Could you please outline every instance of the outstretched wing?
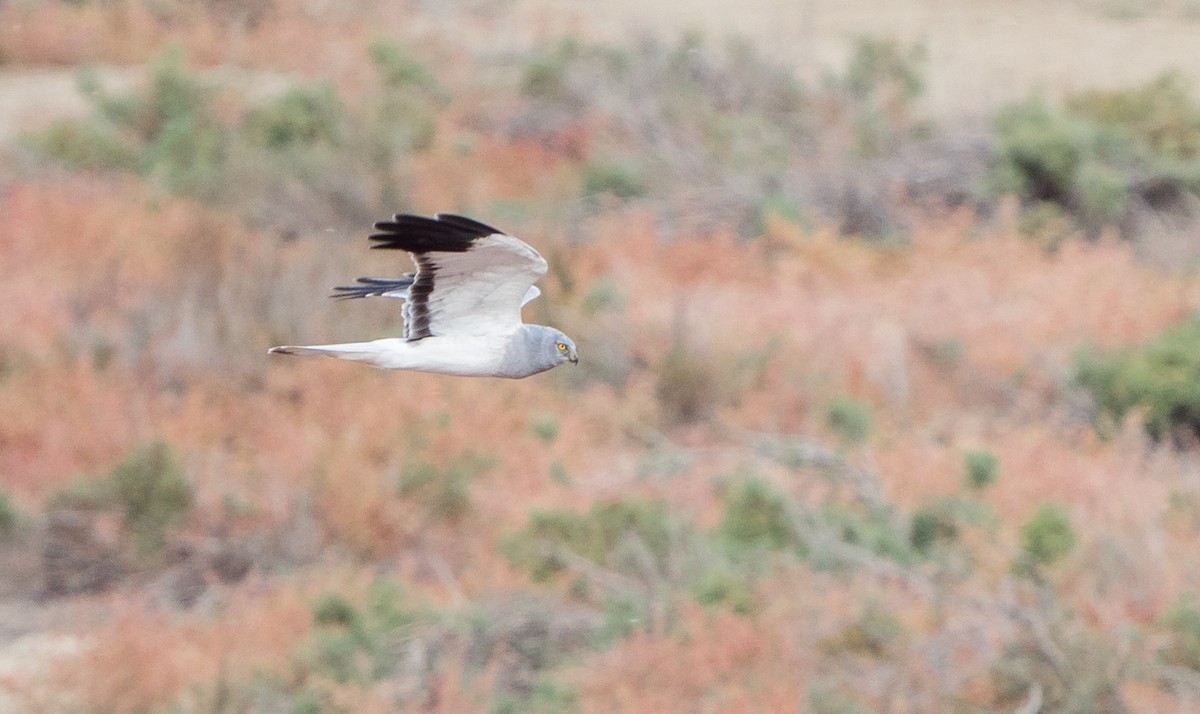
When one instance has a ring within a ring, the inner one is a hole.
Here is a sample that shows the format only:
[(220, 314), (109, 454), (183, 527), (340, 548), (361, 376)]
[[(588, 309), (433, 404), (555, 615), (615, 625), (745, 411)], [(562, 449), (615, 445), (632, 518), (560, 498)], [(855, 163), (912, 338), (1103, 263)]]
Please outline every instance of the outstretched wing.
[(449, 214), (438, 214), (431, 218), (398, 213), (392, 220), (376, 223), (372, 248), (405, 250), (412, 253), (417, 270), (407, 290), (404, 312), (406, 339), (413, 341), (434, 335), (462, 334), (468, 335), (509, 334), (521, 325), (520, 309), (534, 282), (547, 272), (547, 263), (533, 248), (518, 239), (472, 219)]

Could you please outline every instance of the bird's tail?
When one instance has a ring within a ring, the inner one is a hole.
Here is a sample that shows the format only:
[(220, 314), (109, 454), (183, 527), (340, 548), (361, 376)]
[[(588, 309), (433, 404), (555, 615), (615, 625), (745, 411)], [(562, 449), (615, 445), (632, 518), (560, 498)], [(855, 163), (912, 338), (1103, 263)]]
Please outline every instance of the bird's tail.
[(381, 348), (380, 341), (372, 342), (351, 343), (324, 345), (298, 346), (277, 346), (269, 349), (267, 353), (303, 356), (325, 356), (348, 360), (378, 364), (384, 351)]

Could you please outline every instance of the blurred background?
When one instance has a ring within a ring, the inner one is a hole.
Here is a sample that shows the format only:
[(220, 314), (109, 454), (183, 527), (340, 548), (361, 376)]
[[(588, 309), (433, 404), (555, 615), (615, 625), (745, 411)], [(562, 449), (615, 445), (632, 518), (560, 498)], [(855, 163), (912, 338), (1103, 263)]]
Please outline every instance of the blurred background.
[[(214, 0), (5, 0), (0, 14), (0, 712), (1179, 712), (1200, 710), (1200, 323), (1192, 317), (1200, 303), (1200, 4), (1193, 0), (904, 0), (689, 2)], [(470, 380), (266, 356), (269, 345), (372, 339), (397, 333), (399, 312), (389, 301), (327, 301), (328, 289), (360, 275), (393, 276), (410, 269), (403, 256), (366, 251), (370, 223), (398, 212), (461, 212), (524, 238), (552, 265), (525, 319), (562, 328), (578, 342), (582, 362), (522, 381)]]

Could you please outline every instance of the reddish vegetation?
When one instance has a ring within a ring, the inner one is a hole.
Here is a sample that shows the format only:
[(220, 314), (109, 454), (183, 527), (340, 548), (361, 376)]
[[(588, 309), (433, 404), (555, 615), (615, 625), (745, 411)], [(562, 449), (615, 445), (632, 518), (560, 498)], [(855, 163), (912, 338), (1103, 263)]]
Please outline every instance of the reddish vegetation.
[[(528, 317), (577, 335), (584, 364), (516, 383), (384, 373), (342, 363), (267, 358), (273, 342), (375, 335), (390, 329), (393, 306), (321, 302), (328, 286), (358, 274), (397, 272), (401, 265), (366, 253), (364, 241), (314, 230), (288, 243), (248, 228), (237, 217), (112, 176), (14, 180), (0, 191), (4, 275), (0, 290), (0, 484), (24, 513), (36, 514), (77, 477), (103, 475), (137, 445), (159, 437), (178, 449), (197, 505), (174, 539), (192, 544), (243, 538), (259, 547), (256, 573), (235, 584), (211, 585), (211, 601), (179, 613), (153, 600), (153, 574), (140, 573), (88, 606), (100, 615), (69, 628), (85, 647), (11, 687), (34, 710), (127, 712), (211, 706), (221, 685), (242, 686), (256, 673), (298, 683), (297, 652), (313, 633), (312, 599), (333, 590), (359, 602), (373, 572), (393, 577), (429, 606), (449, 610), (516, 590), (569, 601), (568, 582), (537, 583), (503, 557), (503, 542), (537, 509), (587, 510), (593, 503), (635, 494), (664, 501), (671, 511), (709, 529), (722, 518), (722, 479), (749, 467), (805, 504), (854, 487), (791, 472), (751, 448), (759, 436), (786, 435), (834, 445), (824, 409), (842, 394), (871, 405), (876, 428), (845, 457), (878, 477), (883, 497), (906, 512), (962, 491), (963, 451), (983, 447), (1000, 458), (1000, 478), (980, 496), (999, 524), (963, 533), (971, 577), (956, 581), (958, 564), (899, 567), (882, 560), (831, 574), (797, 561), (772, 561), (754, 589), (750, 616), (678, 602), (611, 648), (575, 652), (555, 678), (576, 690), (580, 711), (785, 711), (845, 695), (875, 710), (914, 711), (1021, 703), (990, 676), (1004, 646), (1025, 635), (1000, 605), (1040, 606), (1037, 597), (1052, 592), (1051, 628), (1076, 658), (1095, 640), (1105, 652), (1155, 651), (1160, 617), (1187, 591), (1200, 591), (1196, 513), (1171, 510), (1172, 496), (1197, 490), (1189, 453), (1150, 443), (1133, 422), (1109, 441), (1097, 438), (1072, 404), (1067, 384), (1073, 351), (1083, 344), (1122, 345), (1156, 335), (1200, 306), (1195, 285), (1141, 264), (1123, 243), (1070, 240), (1050, 255), (1002, 217), (982, 224), (966, 214), (920, 225), (903, 247), (881, 248), (772, 218), (758, 240), (744, 241), (720, 225), (704, 236), (677, 236), (635, 207), (613, 207), (579, 225), (531, 221), (525, 234), (554, 264)], [(5, 60), (29, 63), (141, 62), (167, 41), (181, 40), (197, 64), (235, 63), (337, 77), (353, 68), (336, 58), (371, 37), (363, 18), (318, 18), (287, 3), (237, 32), (202, 15), (164, 24), (138, 2), (17, 4), (0, 9)], [(433, 208), (535, 198), (550, 202), (577, 179), (581, 137), (556, 146), (484, 136), (468, 160), (440, 142), (418, 160), (414, 205)], [(1066, 506), (1080, 543), (1037, 588), (1011, 575), (1021, 525), (1047, 500)], [(490, 461), (470, 483), (466, 518), (438, 518), (421, 501), (397, 497), (397, 475), (417, 463), (444, 469), (467, 453)], [(417, 708), (450, 712), (485, 709), (506, 657), (472, 665), (463, 646), (442, 658)], [(681, 345), (712, 374), (701, 417), (674, 421), (658, 384), (667, 356)], [(1166, 711), (1180, 702), (1152, 676), (1124, 673), (1119, 696), (1137, 710)], [(326, 689), (344, 711), (387, 711), (396, 692), (341, 682)], [(888, 612), (902, 632), (874, 653), (847, 633), (875, 608)], [(679, 470), (662, 474), (645, 465), (665, 447), (689, 455)], [(299, 52), (297, 38), (319, 29), (333, 39), (317, 53)], [(549, 439), (535, 432), (538, 418), (555, 424)], [(598, 309), (591, 303), (602, 290), (614, 297)]]

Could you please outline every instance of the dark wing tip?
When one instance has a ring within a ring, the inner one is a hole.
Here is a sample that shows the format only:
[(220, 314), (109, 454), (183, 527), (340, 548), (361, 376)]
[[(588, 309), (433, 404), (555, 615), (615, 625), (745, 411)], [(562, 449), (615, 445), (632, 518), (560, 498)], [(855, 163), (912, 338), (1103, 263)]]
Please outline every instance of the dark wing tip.
[(462, 230), (474, 232), (477, 236), (482, 237), (499, 234), (503, 235), (502, 231), (483, 223), (467, 217), (459, 215), (446, 213), (437, 213), (434, 218), (439, 222), (451, 224)]
[(498, 230), (472, 219), (451, 214), (438, 214), (432, 218), (407, 214), (396, 214), (392, 220), (376, 222), (373, 227), (377, 231), (368, 238), (376, 243), (371, 248), (405, 250), (413, 253), (438, 252), (467, 252), (476, 239), (500, 233)]

